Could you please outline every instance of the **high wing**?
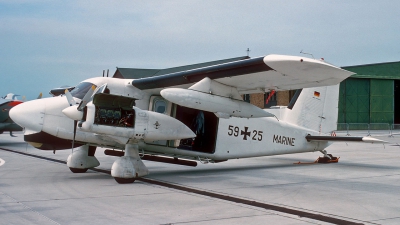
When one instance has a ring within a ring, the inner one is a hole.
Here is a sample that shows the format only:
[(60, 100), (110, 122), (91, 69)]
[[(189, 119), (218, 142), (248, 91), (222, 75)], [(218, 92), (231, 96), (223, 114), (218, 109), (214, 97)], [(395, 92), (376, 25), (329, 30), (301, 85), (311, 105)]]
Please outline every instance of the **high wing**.
[(139, 89), (155, 94), (160, 93), (164, 98), (173, 103), (190, 108), (211, 112), (220, 118), (238, 117), (245, 118), (273, 117), (274, 115), (242, 100), (241, 94), (269, 92), (267, 90), (285, 90), (334, 85), (353, 74), (350, 72), (326, 63), (322, 61), (301, 57), (277, 55), (266, 55), (268, 56), (242, 60), (221, 64), (152, 77), (132, 80), (132, 85)]
[(262, 92), (268, 92), (268, 90), (290, 90), (310, 87), (327, 86), (337, 84), (346, 78), (353, 74), (353, 73), (337, 67), (320, 60), (311, 59), (303, 57), (279, 55), (269, 55), (260, 57), (236, 61), (207, 67), (167, 74), (159, 76), (133, 80), (132, 85), (142, 90), (159, 90), (166, 87), (176, 87), (187, 88), (197, 82), (207, 77), (218, 82), (232, 87), (236, 87), (239, 94), (244, 94)]

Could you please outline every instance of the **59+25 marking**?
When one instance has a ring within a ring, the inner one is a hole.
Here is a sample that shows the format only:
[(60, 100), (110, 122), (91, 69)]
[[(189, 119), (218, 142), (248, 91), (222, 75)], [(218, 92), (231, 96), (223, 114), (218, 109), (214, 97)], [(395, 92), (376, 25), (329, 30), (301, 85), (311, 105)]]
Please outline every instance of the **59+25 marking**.
[[(244, 135), (243, 136), (243, 140), (247, 140), (247, 137), (253, 137), (250, 139), (261, 141), (262, 139), (262, 137), (263, 131), (252, 130), (254, 131), (250, 132), (252, 131), (248, 131), (248, 127), (246, 127), (245, 125), (244, 130), (240, 130), (237, 126), (229, 125), (228, 128), (228, 134), (229, 136), (233, 136), (237, 137), (240, 135)], [(240, 134), (239, 135), (239, 130), (240, 132)]]

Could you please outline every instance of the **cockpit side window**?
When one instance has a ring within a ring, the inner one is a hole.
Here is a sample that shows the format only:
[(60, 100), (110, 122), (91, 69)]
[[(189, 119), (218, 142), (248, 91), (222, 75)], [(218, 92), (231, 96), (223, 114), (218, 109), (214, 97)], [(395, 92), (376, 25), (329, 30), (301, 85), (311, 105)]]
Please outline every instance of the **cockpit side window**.
[(71, 91), (71, 94), (72, 96), (77, 98), (82, 99), (89, 90), (93, 84), (88, 82), (83, 82), (79, 84)]

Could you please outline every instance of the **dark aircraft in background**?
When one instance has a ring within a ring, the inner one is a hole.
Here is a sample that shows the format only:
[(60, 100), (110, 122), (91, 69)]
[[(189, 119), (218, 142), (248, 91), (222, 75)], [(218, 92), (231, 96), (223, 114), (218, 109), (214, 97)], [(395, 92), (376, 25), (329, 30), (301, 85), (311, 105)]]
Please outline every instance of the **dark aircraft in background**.
[[(17, 95), (10, 93), (5, 96), (1, 98), (0, 99), (0, 134), (1, 134), (5, 131), (6, 131), (10, 132), (10, 136), (14, 137), (15, 136), (11, 133), (14, 131), (21, 131), (24, 129), (23, 128), (16, 124), (9, 116), (9, 112), (11, 108), (17, 105), (22, 103), (23, 101), (17, 99)], [(39, 100), (42, 96), (42, 94), (41, 93), (38, 97)]]

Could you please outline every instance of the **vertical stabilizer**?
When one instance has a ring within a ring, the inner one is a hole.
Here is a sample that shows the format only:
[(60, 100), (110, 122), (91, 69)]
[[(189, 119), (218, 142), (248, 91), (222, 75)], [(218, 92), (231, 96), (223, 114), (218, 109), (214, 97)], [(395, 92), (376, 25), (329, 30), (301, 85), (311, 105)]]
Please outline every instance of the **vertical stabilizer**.
[(339, 88), (339, 83), (338, 85), (302, 89), (299, 95), (294, 97), (294, 99), (288, 107), (284, 120), (290, 123), (309, 129), (316, 131), (322, 134), (325, 133), (330, 133), (337, 129), (338, 108)]

